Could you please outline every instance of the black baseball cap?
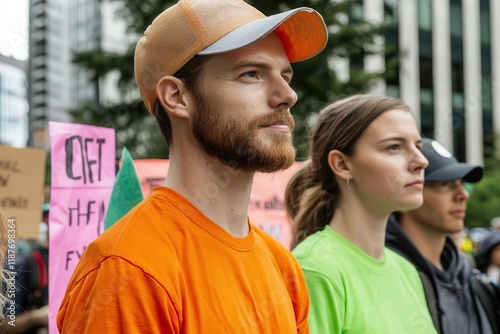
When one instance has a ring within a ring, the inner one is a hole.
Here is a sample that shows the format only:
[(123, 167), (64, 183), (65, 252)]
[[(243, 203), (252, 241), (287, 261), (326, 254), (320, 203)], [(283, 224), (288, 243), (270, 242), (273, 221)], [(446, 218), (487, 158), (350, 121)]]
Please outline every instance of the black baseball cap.
[(458, 162), (456, 158), (443, 146), (435, 140), (427, 138), (422, 138), (423, 143), (422, 154), (428, 159), (429, 163), (428, 167), (425, 170), (425, 182), (448, 182), (462, 179), (466, 182), (475, 183), (481, 180), (483, 175), (483, 168), (482, 166)]
[(477, 257), (485, 258), (489, 257), (489, 255), (493, 249), (494, 248), (499, 244), (500, 244), (500, 231), (494, 231), (488, 236), (480, 243), (478, 248)]

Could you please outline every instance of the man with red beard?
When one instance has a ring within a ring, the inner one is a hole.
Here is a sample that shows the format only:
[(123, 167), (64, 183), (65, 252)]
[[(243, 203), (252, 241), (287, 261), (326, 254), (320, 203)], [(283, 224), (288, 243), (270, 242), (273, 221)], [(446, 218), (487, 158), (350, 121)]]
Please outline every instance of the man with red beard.
[(164, 185), (154, 188), (152, 194), (87, 247), (70, 281), (57, 318), (57, 326), (63, 333), (307, 333), (308, 296), (301, 268), (290, 253), (248, 220), (248, 205), (254, 172), (276, 172), (287, 168), (294, 162), (295, 152), (292, 142), (293, 119), (289, 111), (298, 98), (290, 86), (293, 73), (290, 63), (307, 59), (322, 51), (327, 41), (327, 31), (321, 15), (310, 8), (300, 8), (267, 17), (241, 0), (183, 0), (158, 15), (137, 44), (135, 55), (135, 75), (140, 92), (149, 112), (155, 116), (170, 151), (170, 165)]
[(498, 305), (493, 286), (477, 278), (469, 264), (459, 252), (450, 234), (461, 231), (464, 227), (464, 221), (469, 194), (464, 186), (464, 182), (474, 183), (480, 181), (483, 175), (483, 170), (481, 166), (458, 162), (456, 158), (438, 142), (424, 137), (422, 152), (429, 162), (425, 172), (423, 193), (424, 203), (419, 209), (396, 213), (387, 226), (386, 245), (413, 263), (419, 272), (425, 290), (428, 306), (438, 333), (449, 334), (476, 334), (498, 333)]

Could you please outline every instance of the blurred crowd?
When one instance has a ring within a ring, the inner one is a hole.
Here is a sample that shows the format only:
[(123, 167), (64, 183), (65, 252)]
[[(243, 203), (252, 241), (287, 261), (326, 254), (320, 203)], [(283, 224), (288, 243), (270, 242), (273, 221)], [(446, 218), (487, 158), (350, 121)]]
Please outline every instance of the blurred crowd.
[(490, 223), (490, 227), (481, 227), (469, 229), (465, 228), (460, 232), (451, 235), (456, 243), (457, 247), (464, 255), (471, 265), (489, 276), (490, 279), (497, 284), (499, 283), (500, 275), (500, 218), (493, 218)]

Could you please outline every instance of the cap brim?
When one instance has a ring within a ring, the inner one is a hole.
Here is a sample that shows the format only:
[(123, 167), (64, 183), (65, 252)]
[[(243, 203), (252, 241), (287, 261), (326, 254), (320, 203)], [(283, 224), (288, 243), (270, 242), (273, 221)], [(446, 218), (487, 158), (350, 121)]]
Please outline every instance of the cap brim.
[(463, 163), (457, 163), (459, 164), (449, 165), (437, 170), (430, 174), (426, 173), (425, 178), (425, 182), (448, 182), (460, 179), (462, 179), (466, 182), (475, 183), (481, 180), (483, 175), (483, 168), (480, 166)]
[(259, 40), (278, 28), (277, 33), (283, 44), (290, 62), (295, 62), (307, 59), (314, 56), (323, 50), (326, 45), (328, 35), (325, 23), (319, 13), (314, 10), (309, 8), (302, 7), (253, 21), (243, 25), (237, 28), (198, 53), (198, 55), (208, 55), (226, 52), (236, 50), (251, 44)]
[(477, 256), (480, 257), (487, 257), (492, 250), (496, 245), (500, 244), (500, 232), (493, 232), (493, 233), (484, 239), (480, 244), (478, 248)]

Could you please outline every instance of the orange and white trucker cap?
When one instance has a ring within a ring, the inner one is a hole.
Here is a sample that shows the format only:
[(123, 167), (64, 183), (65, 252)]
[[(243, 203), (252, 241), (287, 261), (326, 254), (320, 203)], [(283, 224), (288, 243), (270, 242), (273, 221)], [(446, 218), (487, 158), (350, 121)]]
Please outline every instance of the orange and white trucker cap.
[(156, 88), (157, 84), (162, 77), (174, 74), (196, 55), (210, 55), (238, 49), (253, 43), (274, 31), (280, 39), (290, 62), (298, 62), (314, 56), (324, 49), (328, 36), (327, 28), (320, 14), (311, 8), (302, 7), (267, 17), (258, 10), (241, 0), (182, 0), (170, 7), (157, 16), (146, 30), (143, 37), (138, 41), (135, 51), (134, 68), (136, 81), (141, 95), (149, 112), (154, 115), (154, 106), (157, 99)]

